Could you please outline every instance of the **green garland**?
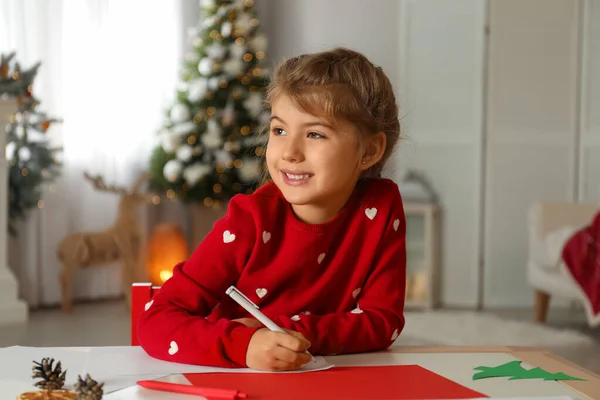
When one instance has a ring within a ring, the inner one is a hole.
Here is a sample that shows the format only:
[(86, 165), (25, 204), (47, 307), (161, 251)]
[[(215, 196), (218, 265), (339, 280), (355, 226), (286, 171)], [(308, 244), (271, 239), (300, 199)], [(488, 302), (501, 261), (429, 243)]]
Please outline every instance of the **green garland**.
[[(18, 106), (16, 113), (11, 116), (5, 130), (7, 137), (6, 153), (9, 165), (8, 176), (8, 192), (9, 234), (16, 235), (15, 221), (24, 218), (29, 210), (36, 207), (43, 208), (42, 191), (42, 185), (55, 179), (59, 174), (61, 165), (57, 157), (61, 149), (51, 147), (46, 134), (51, 125), (60, 121), (51, 117), (38, 109), (39, 102), (32, 94), (33, 83), (41, 63), (37, 63), (32, 67), (26, 70), (22, 70), (18, 62), (13, 62), (15, 52), (7, 55), (0, 55), (0, 96), (15, 98)], [(0, 134), (4, 133), (0, 128)]]

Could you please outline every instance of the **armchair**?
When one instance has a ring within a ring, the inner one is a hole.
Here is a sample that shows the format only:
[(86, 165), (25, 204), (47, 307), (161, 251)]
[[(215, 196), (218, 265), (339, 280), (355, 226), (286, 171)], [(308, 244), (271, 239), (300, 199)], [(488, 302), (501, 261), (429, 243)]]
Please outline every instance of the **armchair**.
[(533, 205), (529, 210), (528, 231), (528, 250), (527, 273), (528, 283), (535, 291), (535, 315), (536, 321), (542, 323), (546, 321), (550, 297), (555, 296), (575, 300), (580, 298), (577, 286), (565, 275), (564, 268), (560, 268), (562, 262), (561, 251), (562, 247), (572, 234), (579, 229), (590, 223), (600, 207), (598, 204), (586, 203), (550, 202), (540, 202)]

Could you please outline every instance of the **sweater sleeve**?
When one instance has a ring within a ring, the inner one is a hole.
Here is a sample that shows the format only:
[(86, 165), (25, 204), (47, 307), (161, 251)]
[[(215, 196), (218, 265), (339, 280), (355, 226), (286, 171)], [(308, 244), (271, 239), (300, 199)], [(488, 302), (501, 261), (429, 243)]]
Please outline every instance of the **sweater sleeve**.
[(393, 203), (393, 211), (385, 229), (385, 235), (382, 239), (372, 272), (365, 283), (357, 299), (358, 307), (351, 311), (334, 313), (325, 315), (301, 315), (297, 321), (285, 316), (277, 317), (277, 322), (284, 328), (300, 332), (312, 342), (310, 353), (326, 355), (375, 351), (387, 348), (394, 342), (404, 327), (404, 310), (406, 275), (406, 250), (405, 243), (406, 223), (400, 195)]
[(248, 328), (241, 324), (224, 319), (213, 322), (206, 319), (224, 295), (227, 288), (236, 282), (252, 251), (256, 235), (252, 214), (241, 206), (241, 197), (236, 196), (229, 203), (227, 214), (216, 222), (212, 230), (198, 246), (188, 260), (175, 266), (172, 277), (166, 281), (158, 292), (147, 305), (138, 322), (138, 339), (141, 346), (150, 356), (158, 359), (180, 363), (224, 367), (246, 367), (245, 358), (250, 338), (258, 328)]

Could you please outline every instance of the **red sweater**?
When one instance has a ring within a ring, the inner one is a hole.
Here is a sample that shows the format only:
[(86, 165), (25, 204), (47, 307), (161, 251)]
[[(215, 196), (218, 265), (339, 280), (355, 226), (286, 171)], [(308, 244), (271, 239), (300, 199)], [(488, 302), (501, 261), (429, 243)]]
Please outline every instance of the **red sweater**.
[(234, 285), (260, 308), (262, 312), (281, 327), (301, 332), (312, 344), (309, 351), (316, 355), (374, 351), (389, 347), (404, 327), (403, 315), (406, 277), (405, 219), (401, 197), (397, 185), (388, 179), (367, 179), (360, 182), (343, 210), (332, 221), (317, 225), (304, 223), (295, 218), (290, 206), (274, 184), (267, 184), (251, 195), (238, 195), (231, 199), (226, 215), (216, 223), (211, 231), (186, 262), (176, 265), (173, 275), (147, 305), (139, 321), (138, 334), (140, 344), (149, 355), (159, 359), (182, 363), (226, 367), (244, 367), (247, 348), (251, 337), (258, 328), (250, 328), (230, 320), (252, 316), (225, 294), (227, 287)]

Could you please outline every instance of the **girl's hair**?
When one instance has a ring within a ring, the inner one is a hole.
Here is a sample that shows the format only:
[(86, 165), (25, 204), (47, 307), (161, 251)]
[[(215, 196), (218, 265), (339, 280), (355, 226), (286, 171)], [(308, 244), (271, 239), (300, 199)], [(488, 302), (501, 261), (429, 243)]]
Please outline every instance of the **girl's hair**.
[[(325, 117), (333, 122), (340, 120), (348, 122), (356, 126), (363, 136), (373, 135), (379, 132), (384, 132), (386, 137), (386, 148), (381, 160), (365, 172), (362, 176), (379, 177), (384, 165), (389, 158), (400, 138), (400, 126), (396, 101), (391, 83), (381, 67), (375, 67), (363, 54), (344, 48), (336, 48), (329, 51), (302, 55), (288, 59), (275, 68), (266, 91), (266, 108), (269, 109), (276, 98), (281, 95), (288, 97), (301, 109), (308, 113)], [(261, 130), (263, 134), (268, 134), (268, 125)]]

